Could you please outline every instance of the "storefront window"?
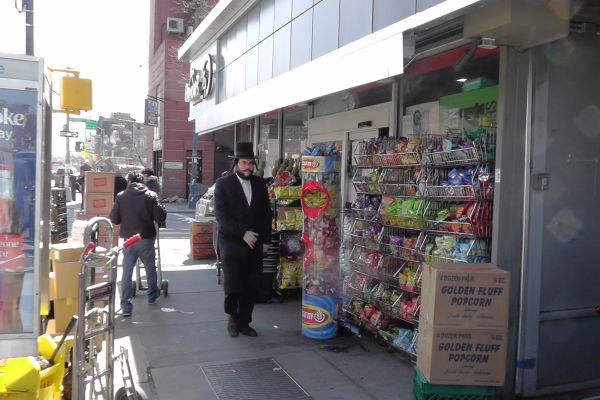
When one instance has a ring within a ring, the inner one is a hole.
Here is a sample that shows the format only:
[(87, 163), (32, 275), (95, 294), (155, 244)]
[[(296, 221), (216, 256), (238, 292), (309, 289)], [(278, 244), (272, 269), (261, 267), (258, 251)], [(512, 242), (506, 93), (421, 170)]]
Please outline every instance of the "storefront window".
[(302, 65), (310, 61), (311, 57), (312, 27), (312, 19), (313, 11), (309, 10), (294, 20), (292, 22), (291, 45), (291, 63), (290, 68), (292, 69)]
[(236, 142), (253, 142), (253, 125), (254, 119), (249, 119), (249, 120), (236, 124)]
[(414, 14), (416, 10), (416, 5), (414, 1), (404, 2), (399, 7), (398, 0), (374, 0), (373, 7), (373, 31), (379, 30)]
[(341, 0), (340, 9), (339, 48), (345, 45), (369, 34), (372, 32), (372, 15), (373, 7), (371, 1), (357, 0)]
[(308, 133), (307, 121), (308, 119), (308, 106), (290, 106), (283, 110), (283, 127), (282, 148), (283, 154), (282, 158), (291, 158), (295, 159), (299, 158), (306, 144)]
[(275, 2), (274, 28), (275, 31), (290, 21), (291, 17), (292, 1), (290, 0), (279, 0)]
[(259, 41), (264, 39), (273, 33), (274, 21), (274, 11), (275, 9), (274, 4), (274, 0), (263, 0), (260, 5), (261, 10), (260, 13)]
[(278, 111), (277, 110), (260, 115), (259, 129), (258, 148), (257, 155), (259, 159), (259, 165), (264, 165), (264, 177), (267, 178), (272, 176), (272, 170), (280, 158), (278, 130)]
[(338, 48), (338, 42), (339, 14), (340, 13), (339, 4), (339, 0), (323, 0), (314, 6), (313, 31), (312, 58), (315, 59)]
[(495, 54), (473, 59), (458, 72), (451, 66), (433, 71), (427, 74), (409, 77), (405, 80), (404, 101), (405, 110), (402, 125), (402, 133), (404, 137), (416, 134), (442, 134), (448, 129), (473, 129), (481, 125), (495, 125), (497, 109), (497, 86), (499, 74), (499, 54)]
[(287, 24), (274, 34), (273, 65), (273, 77), (277, 76), (289, 70), (290, 58), (290, 44), (291, 24)]
[(259, 45), (259, 52), (258, 59), (259, 57), (258, 72), (258, 82), (262, 83), (272, 78), (273, 56), (273, 36), (269, 36), (268, 38), (262, 41)]

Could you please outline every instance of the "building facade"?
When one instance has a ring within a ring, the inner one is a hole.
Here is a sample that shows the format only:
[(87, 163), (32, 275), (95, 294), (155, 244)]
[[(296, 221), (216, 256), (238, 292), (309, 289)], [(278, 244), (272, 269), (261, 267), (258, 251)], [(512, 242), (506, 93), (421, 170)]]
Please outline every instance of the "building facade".
[[(353, 202), (352, 176), (353, 156), (360, 140), (384, 136), (447, 137), (454, 131), (474, 131), (487, 126), (493, 126), (494, 169), (481, 174), (480, 182), (493, 182), (493, 226), (488, 236), (491, 261), (511, 273), (510, 319), (505, 394), (527, 397), (600, 386), (597, 364), (600, 354), (593, 335), (600, 327), (594, 306), (598, 304), (597, 291), (589, 276), (599, 276), (592, 266), (600, 253), (589, 241), (600, 233), (594, 221), (600, 214), (594, 194), (598, 176), (589, 167), (598, 161), (598, 108), (592, 97), (598, 82), (596, 49), (599, 45), (600, 10), (593, 2), (577, 1), (467, 0), (319, 0), (221, 1), (178, 50), (179, 58), (190, 63), (191, 72), (200, 71), (205, 78), (195, 92), (201, 94), (190, 102), (190, 119), (199, 138), (233, 132), (235, 140), (252, 140), (268, 178), (280, 159), (298, 159), (306, 145), (336, 142), (343, 151), (341, 193), (344, 202)], [(441, 177), (434, 175), (427, 178), (425, 185)]]
[(215, 2), (201, 1), (153, 0), (151, 3), (148, 96), (158, 102), (158, 118), (156, 127), (147, 127), (148, 146), (147, 155), (149, 163), (162, 182), (162, 198), (176, 196), (187, 198), (189, 186), (194, 176), (200, 184), (211, 185), (214, 180), (214, 143), (206, 137), (199, 139), (195, 156), (192, 152), (192, 145), (194, 126), (188, 119), (189, 109), (184, 97), (185, 85), (189, 76), (188, 64), (177, 59), (177, 50), (183, 43), (193, 28)]

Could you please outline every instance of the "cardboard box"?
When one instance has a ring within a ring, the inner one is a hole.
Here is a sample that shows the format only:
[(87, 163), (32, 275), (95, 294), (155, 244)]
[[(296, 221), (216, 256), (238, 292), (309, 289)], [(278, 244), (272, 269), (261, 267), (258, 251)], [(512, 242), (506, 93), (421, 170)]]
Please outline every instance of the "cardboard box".
[(56, 285), (55, 276), (54, 272), (50, 272), (49, 275), (49, 300), (54, 300), (57, 298), (56, 293)]
[(197, 259), (201, 259), (212, 258), (216, 257), (216, 253), (212, 244), (191, 244), (191, 254), (192, 258)]
[(84, 195), (84, 206), (86, 213), (91, 214), (109, 214), (112, 208), (113, 204), (113, 193), (94, 193), (86, 191)]
[(437, 328), (426, 328), (420, 327), (417, 355), (417, 366), (430, 383), (435, 384), (493, 386), (502, 386), (505, 380), (506, 370), (507, 342), (507, 334), (505, 330), (472, 330)]
[(193, 221), (190, 224), (190, 234), (191, 236), (198, 233), (212, 233), (213, 231), (213, 225), (212, 221), (207, 222)]
[(53, 262), (53, 269), (56, 299), (73, 298), (78, 298), (79, 277), (79, 273), (81, 270), (81, 265), (79, 261), (74, 262)]
[(77, 298), (67, 298), (65, 299), (60, 299), (54, 300), (55, 331), (60, 333), (64, 332), (67, 326), (73, 315), (78, 315), (78, 303)]
[(213, 242), (213, 237), (212, 233), (197, 233), (192, 235), (191, 234), (190, 240), (192, 245), (195, 244), (212, 244)]
[(52, 244), (50, 246), (50, 257), (53, 262), (68, 262), (79, 261), (82, 254), (83, 254), (84, 247), (81, 243), (71, 242), (66, 243)]
[(84, 193), (107, 193), (114, 194), (114, 188), (115, 174), (112, 172), (102, 172), (86, 171), (85, 174)]
[(423, 264), (419, 325), (437, 328), (476, 329), (508, 329), (508, 311), (510, 274), (492, 264), (428, 264)]
[(109, 218), (109, 213), (97, 214), (99, 213), (89, 213), (85, 210), (75, 210), (74, 213), (74, 220), (83, 220), (88, 221), (93, 218), (96, 217), (102, 217)]

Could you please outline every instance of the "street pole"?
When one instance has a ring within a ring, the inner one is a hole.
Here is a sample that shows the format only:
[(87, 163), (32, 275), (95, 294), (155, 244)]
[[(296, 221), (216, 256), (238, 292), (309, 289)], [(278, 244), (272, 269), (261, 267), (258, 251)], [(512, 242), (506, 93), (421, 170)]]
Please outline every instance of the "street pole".
[(26, 55), (34, 56), (34, 15), (33, 6), (34, 0), (22, 0), (22, 8), (24, 9), (26, 17)]
[[(70, 157), (70, 140), (69, 136), (66, 136), (66, 148), (65, 163), (66, 165), (70, 165), (71, 162)], [(67, 119), (65, 127), (66, 132), (67, 131), (69, 131), (69, 114), (66, 114)]]

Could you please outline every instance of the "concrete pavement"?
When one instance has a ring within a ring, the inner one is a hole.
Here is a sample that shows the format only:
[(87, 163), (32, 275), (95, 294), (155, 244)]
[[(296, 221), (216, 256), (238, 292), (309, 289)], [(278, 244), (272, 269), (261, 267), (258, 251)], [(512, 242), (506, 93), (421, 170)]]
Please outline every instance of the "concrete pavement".
[[(161, 296), (156, 305), (148, 305), (142, 292), (135, 298), (133, 315), (129, 318), (118, 317), (116, 331), (117, 345), (122, 344), (131, 349), (130, 358), (136, 381), (151, 399), (218, 399), (208, 382), (203, 370), (211, 366), (247, 360), (270, 358), (280, 365), (295, 382), (314, 399), (412, 399), (412, 365), (369, 339), (346, 336), (327, 341), (314, 341), (301, 336), (300, 299), (287, 299), (282, 303), (256, 305), (252, 326), (260, 333), (257, 338), (244, 337), (230, 338), (226, 331), (226, 316), (223, 312), (223, 288), (217, 284), (216, 272), (210, 261), (193, 260), (189, 258), (188, 224), (194, 218), (186, 208), (168, 204), (169, 213), (167, 228), (161, 231), (161, 242), (163, 278), (169, 280), (169, 296)], [(268, 398), (279, 399), (281, 395), (273, 392)], [(163, 308), (175, 309), (175, 312), (165, 312)]]

